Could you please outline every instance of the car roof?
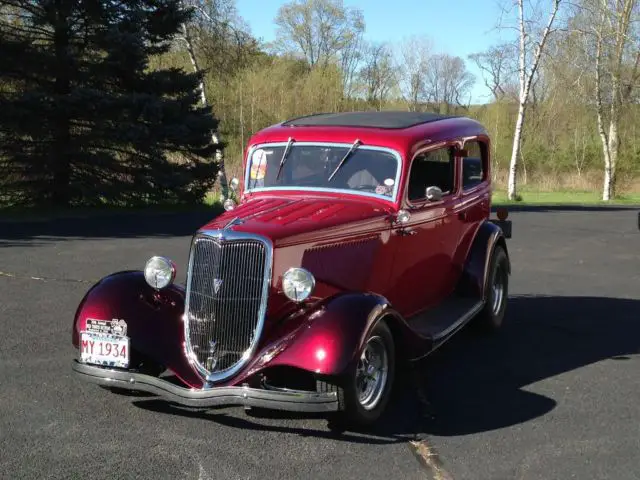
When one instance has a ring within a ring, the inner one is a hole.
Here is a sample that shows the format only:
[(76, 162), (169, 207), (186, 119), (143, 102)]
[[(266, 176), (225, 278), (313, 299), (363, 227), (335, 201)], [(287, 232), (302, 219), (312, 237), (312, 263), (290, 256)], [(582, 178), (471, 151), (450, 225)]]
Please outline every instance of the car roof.
[(476, 120), (463, 116), (451, 116), (428, 112), (388, 111), (357, 111), (340, 113), (322, 113), (298, 117), (267, 127), (256, 132), (249, 138), (247, 147), (269, 143), (285, 143), (291, 139), (297, 142), (326, 142), (349, 145), (357, 139), (366, 145), (390, 148), (404, 155), (411, 156), (417, 149), (454, 138), (466, 138), (481, 135), (487, 136), (487, 130)]
[(281, 124), (284, 126), (327, 126), (350, 127), (377, 128), (382, 129), (404, 129), (419, 125), (457, 117), (428, 112), (388, 111), (361, 111), (359, 112), (321, 113), (298, 117), (286, 121)]

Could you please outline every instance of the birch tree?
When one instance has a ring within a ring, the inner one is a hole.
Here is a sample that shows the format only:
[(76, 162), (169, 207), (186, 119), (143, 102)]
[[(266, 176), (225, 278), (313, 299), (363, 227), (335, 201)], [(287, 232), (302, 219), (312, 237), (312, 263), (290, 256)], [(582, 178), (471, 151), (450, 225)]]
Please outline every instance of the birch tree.
[[(214, 2), (208, 2), (200, 0), (182, 0), (183, 6), (193, 10), (195, 14), (191, 23), (185, 22), (181, 24), (180, 29), (182, 34), (181, 39), (184, 43), (194, 72), (201, 72), (201, 67), (196, 54), (195, 39), (193, 24), (198, 23), (203, 24), (215, 25), (221, 21), (210, 14), (219, 10), (221, 6), (214, 0)], [(219, 163), (218, 176), (223, 198), (228, 198), (229, 194), (228, 183), (224, 163), (224, 154), (222, 149), (217, 150), (215, 160)], [(209, 105), (206, 92), (205, 77), (203, 74), (199, 83), (200, 102), (204, 108)], [(219, 144), (220, 140), (216, 132), (212, 132), (212, 143)], [(229, 22), (223, 21), (226, 26)]]
[(616, 170), (620, 146), (620, 120), (623, 107), (629, 100), (638, 81), (640, 58), (640, 47), (637, 35), (633, 35), (632, 22), (638, 14), (638, 0), (598, 0), (594, 3), (596, 19), (593, 28), (595, 39), (595, 97), (598, 132), (602, 143), (604, 166), (604, 178), (602, 200), (609, 201), (615, 197)]
[(518, 9), (519, 51), (519, 63), (518, 67), (519, 83), (518, 113), (515, 126), (508, 181), (508, 199), (513, 200), (518, 198), (516, 180), (518, 166), (521, 150), (522, 133), (525, 120), (525, 115), (533, 80), (539, 67), (542, 54), (549, 36), (552, 32), (553, 26), (558, 14), (559, 8), (563, 0), (551, 0), (551, 9), (545, 27), (538, 36), (532, 30), (535, 23), (529, 18), (525, 18), (525, 0), (516, 0)]

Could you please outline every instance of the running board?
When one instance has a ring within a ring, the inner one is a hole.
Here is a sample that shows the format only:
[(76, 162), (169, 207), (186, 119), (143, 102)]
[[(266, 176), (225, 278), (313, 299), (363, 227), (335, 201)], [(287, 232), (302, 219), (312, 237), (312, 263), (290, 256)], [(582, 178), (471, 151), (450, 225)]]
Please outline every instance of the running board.
[(439, 344), (447, 339), (471, 320), (476, 315), (483, 309), (483, 302), (475, 298), (469, 298), (454, 296), (444, 301), (439, 305), (413, 317), (408, 320), (409, 326), (419, 334), (424, 337), (431, 339), (434, 344)]

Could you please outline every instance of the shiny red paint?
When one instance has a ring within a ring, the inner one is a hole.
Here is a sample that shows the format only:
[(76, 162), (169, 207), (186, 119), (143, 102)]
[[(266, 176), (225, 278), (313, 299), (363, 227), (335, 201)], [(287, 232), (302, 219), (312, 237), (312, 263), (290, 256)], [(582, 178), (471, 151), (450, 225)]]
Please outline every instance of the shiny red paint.
[[(463, 117), (445, 119), (404, 129), (341, 127), (322, 126), (318, 127), (274, 125), (258, 132), (250, 138), (244, 153), (243, 164), (243, 172), (246, 171), (248, 153), (254, 146), (266, 143), (287, 142), (290, 137), (294, 138), (296, 142), (325, 142), (351, 144), (358, 138), (365, 145), (389, 148), (396, 151), (402, 158), (400, 185), (405, 186), (410, 166), (410, 161), (417, 152), (429, 147), (434, 148), (449, 143), (454, 139), (462, 146), (465, 139), (481, 138), (489, 144), (489, 138), (486, 129), (477, 121)], [(384, 202), (392, 204), (396, 210), (406, 204), (402, 190), (395, 202)], [(247, 193), (243, 191), (243, 198), (261, 197), (264, 193), (252, 192)], [(349, 193), (330, 193), (331, 198), (354, 197)], [(288, 190), (285, 195), (292, 193)]]
[[(273, 322), (271, 331), (263, 335), (255, 358), (234, 377), (218, 385), (239, 385), (252, 376), (274, 366), (289, 366), (324, 375), (340, 375), (354, 360), (369, 329), (380, 315), (387, 315), (397, 333), (397, 338), (412, 354), (419, 355), (427, 346), (426, 340), (421, 342), (411, 337), (409, 328), (399, 315), (389, 309), (385, 299), (377, 295), (339, 294), (318, 302), (310, 302), (297, 311)], [(88, 292), (78, 308), (73, 325), (72, 344), (79, 348), (79, 332), (83, 330), (88, 318), (104, 320), (125, 319), (131, 344), (131, 369), (145, 359), (165, 366), (189, 387), (200, 388), (204, 383), (193, 366), (188, 362), (184, 352), (184, 331), (182, 319), (184, 308), (184, 291), (176, 285), (161, 292), (156, 292), (146, 284), (141, 272), (119, 272), (103, 279)]]
[(237, 216), (244, 222), (230, 228), (235, 231), (258, 233), (272, 239), (274, 250), (272, 281), (272, 290), (268, 306), (267, 321), (264, 328), (265, 334), (272, 328), (271, 319), (280, 318), (297, 307), (281, 293), (282, 275), (293, 266), (300, 266), (313, 272), (317, 282), (312, 300), (318, 301), (343, 291), (371, 291), (386, 295), (392, 266), (396, 253), (390, 241), (393, 209), (383, 201), (353, 195), (337, 199), (329, 193), (303, 195), (292, 193), (262, 194), (259, 198), (246, 200), (234, 210), (224, 213), (204, 226), (202, 230), (220, 229)]
[(394, 333), (399, 348), (405, 351), (407, 358), (417, 358), (430, 348), (429, 342), (416, 336), (397, 312), (393, 311), (383, 297), (371, 294), (349, 293), (342, 293), (312, 305), (277, 323), (277, 328), (273, 329), (269, 337), (262, 340), (259, 351), (254, 358), (229, 384), (239, 384), (251, 377), (270, 368), (284, 366), (298, 368), (322, 375), (339, 376), (349, 367), (353, 365), (368, 333), (378, 319), (382, 317), (387, 318)]
[[(428, 307), (437, 303), (451, 292), (458, 277), (453, 269), (452, 259), (455, 253), (456, 241), (460, 231), (460, 224), (452, 212), (455, 207), (455, 199), (446, 199), (438, 205), (424, 205), (411, 212), (411, 220), (405, 225), (395, 228), (393, 237), (396, 249), (402, 253), (397, 255), (393, 267), (393, 273), (389, 283), (391, 289), (389, 299), (394, 307), (404, 316), (410, 316)], [(410, 230), (412, 234), (402, 234), (402, 230)], [(422, 295), (416, 295), (416, 290), (420, 291)], [(414, 288), (408, 288), (409, 284)]]
[[(392, 279), (393, 291), (388, 297), (394, 307), (405, 316), (411, 316), (437, 304), (452, 293), (460, 280), (471, 244), (480, 226), (490, 216), (490, 183), (486, 181), (467, 191), (462, 188), (462, 158), (457, 153), (454, 158), (455, 166), (455, 188), (439, 202), (412, 203), (407, 198), (405, 181), (401, 207), (407, 209), (412, 213), (410, 223), (394, 228), (392, 237), (403, 255), (398, 255), (395, 260)], [(421, 149), (417, 153), (447, 146), (464, 147), (464, 138)], [(420, 286), (425, 295), (417, 297), (414, 290), (403, 288), (408, 284)], [(488, 156), (484, 161), (486, 178), (490, 178), (489, 161)], [(476, 138), (490, 145), (486, 135), (479, 134)], [(402, 235), (403, 231), (410, 231), (412, 235)]]
[(258, 196), (249, 196), (233, 210), (223, 213), (204, 226), (203, 230), (221, 228), (238, 216), (243, 222), (231, 228), (235, 231), (255, 233), (268, 237), (276, 247), (280, 247), (322, 240), (322, 238), (341, 237), (345, 234), (374, 231), (388, 228), (393, 208), (385, 202), (369, 197), (351, 195), (336, 198), (336, 194), (321, 192), (282, 192), (275, 193), (262, 193)]
[(184, 331), (182, 317), (184, 310), (184, 290), (178, 285), (172, 285), (158, 293), (146, 283), (143, 273), (132, 271), (115, 273), (104, 278), (89, 290), (78, 307), (73, 324), (72, 343), (78, 349), (79, 332), (85, 328), (87, 318), (101, 320), (124, 319), (127, 323), (127, 334), (130, 338), (131, 352), (131, 367), (134, 368), (141, 362), (148, 359), (160, 364), (171, 370), (187, 385), (195, 387), (202, 386), (202, 380), (188, 362), (184, 353)]
[[(395, 201), (349, 193), (295, 191), (241, 192), (239, 206), (211, 220), (200, 230), (216, 230), (239, 218), (229, 229), (266, 236), (273, 244), (273, 269), (265, 323), (256, 354), (238, 374), (220, 385), (239, 385), (263, 370), (276, 366), (290, 366), (321, 374), (340, 375), (356, 357), (367, 332), (382, 315), (388, 319), (400, 352), (410, 358), (423, 356), (429, 351), (430, 342), (412, 331), (403, 319), (439, 302), (461, 285), (474, 294), (482, 293), (485, 267), (492, 242), (499, 241), (495, 227), (486, 222), (490, 207), (490, 182), (486, 181), (470, 191), (461, 189), (461, 157), (456, 157), (456, 190), (439, 202), (412, 205), (407, 201), (406, 187), (411, 161), (418, 152), (446, 145), (462, 148), (466, 139), (478, 138), (490, 145), (486, 132), (478, 122), (463, 118), (452, 118), (401, 130), (367, 128), (274, 126), (256, 133), (249, 141), (243, 164), (251, 147), (262, 143), (283, 142), (292, 136), (298, 141), (313, 141), (351, 144), (357, 138), (365, 144), (395, 149), (402, 161), (398, 195)], [(129, 323), (132, 348), (170, 369), (187, 385), (201, 388), (203, 380), (186, 358), (184, 348), (184, 290), (175, 285), (159, 293), (148, 287), (140, 271), (106, 277), (89, 292), (78, 309), (74, 324), (73, 343), (77, 346), (78, 334), (88, 316), (102, 319), (123, 318)], [(287, 299), (281, 291), (282, 276), (287, 269), (299, 266), (309, 269), (316, 277), (316, 287), (311, 298), (299, 305)], [(410, 223), (400, 226), (393, 222), (399, 209), (409, 209), (411, 216)], [(486, 173), (490, 179), (490, 162), (487, 158)]]
[[(456, 156), (456, 190), (440, 202), (412, 205), (407, 198), (406, 187), (412, 160), (416, 154), (445, 146), (463, 147), (466, 140), (479, 139), (485, 143), (490, 153), (490, 143), (486, 130), (476, 121), (466, 118), (452, 118), (399, 130), (345, 127), (293, 127), (278, 125), (260, 131), (249, 140), (243, 164), (246, 171), (248, 154), (252, 147), (263, 143), (285, 142), (292, 136), (297, 142), (312, 141), (351, 144), (357, 138), (364, 144), (394, 149), (402, 158), (399, 191), (395, 202), (346, 192), (324, 192), (276, 190), (265, 192), (243, 192), (240, 205), (232, 211), (226, 212), (206, 225), (204, 229), (220, 229), (237, 216), (244, 222), (231, 229), (264, 235), (271, 239), (276, 247), (273, 281), (275, 286), (287, 268), (300, 265), (308, 250), (318, 250), (324, 245), (335, 245), (323, 253), (321, 261), (314, 262), (312, 272), (316, 273), (319, 264), (332, 266), (316, 276), (319, 281), (336, 288), (327, 290), (327, 295), (346, 289), (375, 292), (386, 297), (402, 316), (411, 316), (439, 302), (453, 291), (462, 273), (463, 263), (476, 230), (489, 212), (489, 181), (470, 192), (463, 192), (461, 185), (461, 157)], [(347, 253), (347, 243), (360, 241), (375, 241), (376, 247), (371, 254)], [(409, 224), (401, 227), (392, 224), (399, 209), (408, 209), (412, 215)], [(419, 297), (408, 285), (420, 286), (425, 295)], [(485, 163), (486, 175), (490, 178), (490, 160)], [(414, 235), (402, 235), (404, 230), (413, 230)]]

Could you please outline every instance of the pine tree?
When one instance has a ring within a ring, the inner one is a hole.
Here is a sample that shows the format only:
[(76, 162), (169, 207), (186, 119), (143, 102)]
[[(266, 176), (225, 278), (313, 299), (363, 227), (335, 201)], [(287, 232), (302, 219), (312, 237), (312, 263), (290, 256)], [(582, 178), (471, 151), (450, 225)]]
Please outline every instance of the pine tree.
[(215, 152), (224, 146), (212, 143), (212, 134), (217, 130), (218, 122), (209, 108), (198, 107), (200, 74), (174, 69), (149, 71), (148, 57), (167, 52), (182, 23), (189, 20), (191, 12), (183, 8), (179, 0), (30, 0), (0, 1), (0, 168), (0, 202), (3, 193), (12, 203), (61, 206), (83, 205), (196, 202), (201, 200), (216, 180)]

